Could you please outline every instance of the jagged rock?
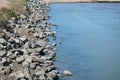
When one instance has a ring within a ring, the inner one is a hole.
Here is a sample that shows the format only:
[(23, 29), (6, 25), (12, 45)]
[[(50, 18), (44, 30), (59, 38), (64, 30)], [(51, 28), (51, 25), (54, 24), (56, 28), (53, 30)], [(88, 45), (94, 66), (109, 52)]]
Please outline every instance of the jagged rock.
[(25, 19), (27, 17), (24, 15), (20, 15), (20, 18)]
[(56, 31), (54, 31), (52, 33), (54, 37), (56, 35)]
[(30, 46), (30, 48), (35, 48), (36, 46), (36, 44), (35, 43), (31, 43)]
[(14, 40), (16, 44), (20, 43), (20, 40), (16, 38), (17, 39), (12, 39)]
[(50, 49), (50, 45), (46, 45), (45, 49), (46, 47), (46, 49)]
[(0, 51), (0, 57), (5, 56), (7, 54), (6, 51)]
[(29, 48), (29, 42), (26, 42), (24, 46), (24, 48)]
[(15, 72), (13, 72), (8, 76), (14, 77), (18, 78), (17, 79), (25, 76), (23, 72), (23, 70), (19, 70)]
[(4, 73), (5, 75), (9, 75), (11, 72), (12, 71), (10, 66), (6, 67), (5, 66)]
[(22, 62), (22, 64), (23, 68), (24, 66), (28, 66), (30, 64), (26, 61)]
[(52, 46), (55, 47), (58, 45), (55, 43), (53, 43)]
[(44, 38), (43, 34), (39, 34), (39, 38), (41, 39)]
[(39, 71), (39, 69), (35, 74), (39, 76), (40, 75), (45, 75), (45, 71), (43, 70)]
[(2, 58), (2, 63), (5, 63), (7, 60), (7, 58), (5, 57)]
[(57, 68), (54, 66), (48, 66), (46, 69), (48, 72), (55, 69)]
[(30, 63), (30, 67), (31, 69), (35, 69), (36, 67), (36, 63)]
[(26, 61), (30, 63), (32, 62), (33, 57), (29, 55), (23, 55), (25, 60)]
[(0, 43), (5, 44), (7, 43), (5, 39), (4, 38), (0, 38)]
[(45, 75), (40, 75), (39, 79), (42, 80), (46, 80), (46, 79)]
[(7, 55), (7, 57), (12, 55), (13, 53), (10, 51), (8, 51), (6, 57)]
[(29, 69), (28, 66), (25, 66), (23, 70), (25, 77), (29, 79), (27, 80), (32, 80), (31, 74)]
[(38, 33), (34, 33), (33, 36), (38, 38), (39, 36), (39, 34)]
[(51, 77), (53, 80), (57, 80), (58, 78), (57, 73), (53, 70), (50, 72), (49, 72), (47, 76)]
[(63, 73), (65, 76), (71, 76), (72, 74), (70, 71), (66, 70), (64, 70)]
[(42, 47), (45, 47), (47, 44), (47, 42), (43, 40), (38, 40), (37, 39), (36, 44)]
[(16, 60), (19, 64), (20, 63), (24, 61), (25, 60), (23, 56), (19, 56), (21, 57), (17, 57)]
[(19, 39), (23, 41), (26, 41), (27, 39), (27, 37), (25, 36), (21, 36)]

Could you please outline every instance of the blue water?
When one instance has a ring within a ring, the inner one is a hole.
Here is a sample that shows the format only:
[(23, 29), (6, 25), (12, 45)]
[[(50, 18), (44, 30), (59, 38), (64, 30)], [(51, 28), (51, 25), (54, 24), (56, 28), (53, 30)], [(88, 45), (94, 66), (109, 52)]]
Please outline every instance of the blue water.
[(120, 80), (120, 4), (112, 3), (73, 3), (71, 4), (52, 4), (51, 6), (51, 10), (50, 14), (52, 17), (52, 21), (58, 24), (57, 35), (57, 42), (62, 42), (62, 43), (59, 47), (57, 53), (56, 63), (55, 64), (60, 72), (62, 72), (65, 68), (73, 73), (73, 76), (60, 78), (60, 80)]

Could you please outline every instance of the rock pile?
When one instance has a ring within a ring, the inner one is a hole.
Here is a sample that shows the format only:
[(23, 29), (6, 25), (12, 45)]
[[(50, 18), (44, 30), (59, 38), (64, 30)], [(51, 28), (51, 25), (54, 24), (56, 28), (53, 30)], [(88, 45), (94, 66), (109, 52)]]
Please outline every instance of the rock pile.
[(54, 37), (56, 36), (56, 32), (54, 30), (53, 32), (50, 30), (51, 26), (56, 25), (48, 22), (46, 21), (49, 20), (50, 16), (48, 16), (48, 13), (50, 9), (48, 5), (43, 3), (41, 0), (30, 0), (28, 3), (29, 12), (28, 10), (28, 15), (19, 14), (17, 19), (13, 17), (9, 22), (10, 22), (10, 26), (13, 28), (13, 32), (9, 32), (5, 30), (3, 31), (7, 34), (0, 35), (0, 80), (57, 80), (59, 74), (54, 65), (55, 56), (56, 56), (54, 49), (55, 50), (58, 44), (54, 43), (53, 42), (52, 47), (49, 45), (48, 44), (49, 40), (48, 36)]

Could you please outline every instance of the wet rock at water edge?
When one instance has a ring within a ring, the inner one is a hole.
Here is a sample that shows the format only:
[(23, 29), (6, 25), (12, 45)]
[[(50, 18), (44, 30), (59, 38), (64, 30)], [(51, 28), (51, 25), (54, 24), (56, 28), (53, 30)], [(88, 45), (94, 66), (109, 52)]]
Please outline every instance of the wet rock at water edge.
[(72, 73), (70, 71), (66, 70), (64, 70), (63, 73), (65, 76), (72, 76)]

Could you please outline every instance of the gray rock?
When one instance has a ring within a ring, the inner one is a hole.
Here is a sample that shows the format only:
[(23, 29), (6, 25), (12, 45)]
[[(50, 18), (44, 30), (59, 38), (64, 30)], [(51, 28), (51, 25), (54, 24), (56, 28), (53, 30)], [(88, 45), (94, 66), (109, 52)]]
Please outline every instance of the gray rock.
[(2, 63), (5, 63), (7, 60), (7, 58), (5, 57), (2, 58)]
[(46, 79), (45, 75), (40, 75), (39, 79), (42, 80), (46, 80)]
[(32, 62), (33, 58), (32, 56), (28, 55), (23, 55), (25, 60), (26, 61), (30, 63)]
[(23, 56), (19, 56), (21, 57), (17, 57), (16, 60), (19, 64), (20, 63), (24, 61), (25, 60)]
[(47, 44), (47, 42), (43, 40), (37, 40), (36, 43), (38, 46), (45, 47)]
[(4, 47), (1, 43), (0, 45), (0, 50), (3, 50), (4, 48)]
[(24, 45), (24, 48), (29, 48), (29, 43), (27, 41)]
[(52, 46), (55, 47), (58, 45), (55, 43), (53, 43)]
[(39, 69), (35, 74), (39, 76), (41, 75), (45, 75), (45, 71), (43, 70), (40, 71)]
[(46, 49), (50, 49), (50, 45), (46, 45), (45, 49), (46, 47)]
[(5, 75), (9, 75), (11, 72), (11, 67), (9, 66), (7, 67), (5, 67), (4, 72)]
[(39, 34), (38, 33), (34, 33), (33, 36), (35, 37), (39, 37)]
[(48, 72), (55, 69), (57, 67), (53, 66), (49, 66), (46, 68)]
[(29, 79), (27, 80), (32, 80), (31, 74), (29, 69), (26, 65), (23, 70), (25, 77)]
[(56, 31), (53, 31), (52, 34), (55, 35), (57, 34)]
[(0, 51), (0, 57), (5, 56), (7, 54), (6, 51)]
[(0, 43), (6, 44), (7, 43), (5, 39), (4, 38), (0, 38)]
[(72, 76), (72, 73), (70, 71), (66, 70), (64, 70), (63, 73), (65, 76)]
[(1, 63), (0, 61), (0, 67), (4, 66), (3, 65), (2, 61)]
[(23, 72), (23, 70), (19, 70), (15, 72), (13, 72), (8, 76), (13, 77), (20, 78), (25, 76)]
[(50, 76), (53, 80), (57, 80), (58, 78), (57, 74), (54, 70), (48, 73), (49, 78)]
[(21, 18), (24, 19), (27, 17), (24, 15), (20, 15)]
[(30, 67), (31, 69), (35, 69), (36, 67), (36, 63), (30, 63)]
[(30, 48), (35, 48), (36, 46), (36, 44), (35, 43), (31, 43), (30, 46)]
[(22, 63), (23, 68), (24, 67), (29, 65), (30, 64), (26, 61), (25, 61), (23, 62)]
[(39, 34), (39, 38), (41, 39), (44, 38), (43, 34)]
[(16, 38), (12, 40), (16, 41), (14, 42), (18, 44), (19, 42), (20, 44), (20, 40)]
[(27, 37), (25, 36), (21, 36), (19, 39), (23, 41), (26, 41), (27, 39)]

